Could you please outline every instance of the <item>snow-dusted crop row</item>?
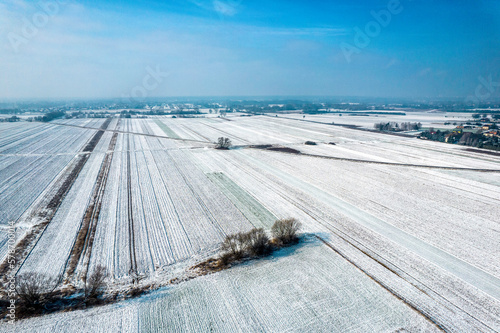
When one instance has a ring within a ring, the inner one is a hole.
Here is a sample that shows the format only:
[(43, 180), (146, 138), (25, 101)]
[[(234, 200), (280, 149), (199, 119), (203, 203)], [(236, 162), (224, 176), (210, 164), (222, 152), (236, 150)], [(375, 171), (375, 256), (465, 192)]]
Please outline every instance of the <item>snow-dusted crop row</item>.
[[(34, 271), (43, 273), (58, 279), (62, 278), (68, 259), (69, 254), (74, 244), (76, 236), (80, 227), (84, 213), (91, 198), (90, 197), (105, 154), (99, 151), (105, 151), (104, 147), (108, 147), (111, 137), (111, 133), (104, 133), (97, 145), (85, 164), (78, 177), (62, 202), (57, 211), (38, 241), (22, 265), (20, 273)], [(60, 126), (56, 128), (68, 129), (72, 131), (80, 132), (82, 131), (93, 136), (97, 132), (93, 130), (82, 130), (71, 127)], [(82, 142), (82, 147), (89, 140)], [(98, 121), (102, 124), (102, 119)]]
[[(383, 220), (437, 248), (458, 257), (470, 265), (486, 270), (485, 278), (491, 280), (498, 279), (498, 270), (494, 263), (498, 261), (498, 245), (491, 230), (499, 230), (495, 220), (498, 215), (498, 186), (494, 182), (496, 174), (474, 173), (462, 171), (437, 170), (365, 164), (246, 149), (226, 152), (216, 151), (196, 151), (192, 153), (205, 165), (206, 172), (222, 172), (269, 208), (278, 217), (295, 216), (304, 223), (304, 231), (328, 235), (332, 233), (348, 237), (353, 244), (362, 245), (362, 250), (381, 257), (384, 262), (396, 265), (438, 294), (437, 300), (441, 299), (442, 295), (475, 316), (491, 323), (496, 316), (491, 298), (454, 275), (454, 269), (447, 270), (445, 263), (439, 268), (421, 257), (420, 249), (413, 253), (404, 243), (397, 245), (392, 239), (392, 231), (378, 232), (368, 227), (376, 220)], [(477, 283), (486, 291), (489, 287), (477, 276), (468, 275), (469, 283)], [(411, 299), (417, 296), (409, 294), (408, 288), (396, 283), (402, 294)], [(440, 313), (444, 321), (453, 322), (453, 314)], [(433, 306), (427, 301), (417, 300), (418, 306)], [(363, 258), (363, 253), (354, 251), (352, 255)], [(497, 289), (490, 289), (492, 295), (498, 295)], [(476, 182), (472, 176), (476, 174), (481, 175)]]
[[(374, 129), (374, 124), (384, 122), (395, 122), (399, 123), (404, 122), (420, 122), (423, 127), (448, 128), (450, 129), (456, 127), (452, 123), (456, 122), (460, 123), (470, 121), (472, 113), (463, 113), (453, 112), (449, 113), (443, 112), (435, 112), (395, 111), (398, 112), (405, 112), (407, 115), (383, 114), (373, 114), (362, 116), (351, 115), (347, 112), (339, 113), (343, 115), (341, 116), (338, 114), (306, 115), (305, 119), (303, 114), (288, 114), (286, 117), (316, 121), (328, 124), (333, 123), (355, 125), (370, 129)], [(367, 112), (373, 112), (373, 110), (367, 110)], [(451, 123), (445, 126), (444, 123)]]
[[(224, 194), (210, 180), (195, 164), (188, 153), (177, 149), (175, 144), (168, 140), (161, 138), (125, 134), (118, 137), (117, 150), (121, 149), (121, 153), (115, 154), (105, 194), (92, 255), (92, 265), (103, 264), (118, 278), (128, 275), (133, 267), (134, 256), (138, 274), (149, 274), (155, 270), (204, 253), (213, 251), (227, 234), (250, 228), (251, 224)], [(125, 128), (131, 132), (158, 135), (158, 128), (154, 122), (141, 121), (129, 121)], [(131, 195), (131, 207), (127, 198)]]
[[(317, 234), (347, 257), (418, 308), (448, 324), (456, 322), (493, 325), (498, 312), (493, 305), (497, 287), (484, 288), (483, 278), (498, 279), (498, 247), (495, 236), (500, 230), (497, 222), (500, 192), (496, 173), (487, 173), (365, 163), (373, 161), (460, 167), (498, 169), (498, 157), (466, 151), (460, 147), (289, 119), (258, 116), (229, 119), (121, 119), (118, 130), (148, 135), (119, 134), (105, 189), (91, 256), (90, 270), (103, 263), (117, 280), (134, 274), (154, 276), (155, 271), (173, 270), (213, 254), (226, 234), (261, 226), (269, 228), (274, 218), (296, 217), (304, 224), (304, 232)], [(326, 326), (340, 330), (371, 331), (406, 329), (430, 328), (416, 319), (417, 315), (387, 293), (325, 246), (315, 244), (273, 261), (249, 265), (182, 284), (130, 311), (140, 318), (141, 329), (154, 331), (158, 328), (232, 331), (241, 326), (243, 330), (280, 331), (296, 327), (314, 331)], [(89, 200), (112, 134), (107, 132), (22, 269), (41, 271), (56, 275), (62, 272)], [(235, 144), (281, 144), (296, 148), (305, 153), (360, 160), (352, 161), (305, 156), (248, 148), (229, 150), (200, 149), (201, 144), (168, 139), (169, 133), (188, 140), (214, 141), (220, 136), (230, 137)], [(89, 326), (98, 331), (105, 329), (97, 318), (105, 319), (94, 312), (96, 320)], [(110, 325), (129, 325), (129, 320), (112, 317)], [(59, 328), (77, 317), (60, 315)], [(11, 154), (0, 157), (6, 165), (17, 162)], [(449, 266), (436, 258), (441, 254), (451, 258)], [(129, 312), (110, 307), (110, 312), (125, 316)], [(318, 146), (304, 146), (306, 140), (319, 141)], [(481, 274), (467, 276), (463, 266)], [(12, 151), (22, 148), (5, 141)], [(39, 157), (31, 155), (33, 167)], [(94, 130), (71, 128), (76, 132)], [(41, 327), (53, 327), (44, 321)], [(401, 318), (415, 318), (407, 323)], [(112, 129), (119, 124), (114, 118)]]
[(79, 176), (65, 198), (54, 217), (45, 230), (43, 234), (24, 263), (21, 269), (21, 273), (33, 271), (43, 273), (55, 278), (61, 279), (71, 250), (89, 200), (104, 156), (102, 153), (96, 153), (91, 156), (82, 170)]
[[(132, 300), (118, 306), (114, 305), (69, 313), (62, 313), (22, 321), (17, 324), (16, 329), (21, 330), (27, 328), (41, 332), (50, 332), (56, 328), (68, 332), (107, 332), (111, 331), (134, 332), (210, 332), (315, 332), (327, 330), (331, 332), (376, 332), (415, 331), (430, 332), (439, 331), (436, 326), (354, 267), (326, 246), (311, 239), (294, 250), (283, 250), (276, 254), (278, 260), (265, 260), (192, 280), (145, 297), (139, 301)], [(7, 333), (11, 328), (5, 327)]]
[[(66, 126), (62, 126), (51, 124), (44, 124), (39, 126), (26, 123), (22, 124), (28, 128), (35, 126), (35, 130), (27, 131), (27, 134), (23, 131), (22, 135), (15, 140), (5, 140), (4, 144), (0, 144), (0, 154), (22, 155), (33, 154), (37, 155), (44, 154), (73, 154), (79, 151), (83, 144), (92, 136), (94, 132), (89, 130)], [(20, 129), (23, 130), (22, 126)]]
[(427, 170), (333, 161), (319, 158), (294, 156), (286, 154), (254, 152), (247, 152), (288, 174), (312, 184), (384, 220), (422, 239), (494, 274), (500, 276), (496, 263), (500, 260), (492, 231), (500, 232), (500, 226), (495, 222), (500, 213), (498, 202), (500, 195), (500, 190), (495, 186), (482, 183), (473, 182), (441, 173), (435, 170)]

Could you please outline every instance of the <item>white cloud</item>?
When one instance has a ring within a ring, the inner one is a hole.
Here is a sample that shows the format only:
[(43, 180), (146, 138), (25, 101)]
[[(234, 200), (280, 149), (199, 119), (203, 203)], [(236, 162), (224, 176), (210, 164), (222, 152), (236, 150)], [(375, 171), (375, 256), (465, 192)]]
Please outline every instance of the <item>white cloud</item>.
[(213, 9), (218, 13), (222, 15), (229, 16), (233, 16), (238, 12), (237, 8), (239, 5), (240, 1), (226, 1), (217, 0), (213, 1)]
[(218, 14), (224, 16), (233, 16), (237, 14), (242, 0), (188, 0), (192, 3), (199, 7), (204, 9), (208, 11), (214, 11)]

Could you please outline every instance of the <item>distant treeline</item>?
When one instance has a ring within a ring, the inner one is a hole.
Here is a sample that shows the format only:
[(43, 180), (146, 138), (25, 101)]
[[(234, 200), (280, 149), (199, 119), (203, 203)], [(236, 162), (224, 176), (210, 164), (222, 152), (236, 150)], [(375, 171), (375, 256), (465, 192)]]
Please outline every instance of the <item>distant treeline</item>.
[(195, 115), (202, 114), (198, 108), (193, 109), (191, 110), (187, 110), (180, 108), (180, 109), (169, 111), (168, 113), (163, 110), (149, 111), (143, 111), (125, 110), (120, 112), (120, 117), (125, 118), (130, 118), (133, 116), (142, 116), (153, 115), (157, 116), (166, 115), (177, 115), (181, 117), (185, 115)]
[(490, 115), (493, 120), (500, 120), (500, 111), (497, 113), (492, 112), (480, 113), (482, 114), (478, 113), (472, 114), (472, 118), (476, 120), (480, 119), (484, 119), (486, 121), (490, 121), (489, 117)]
[(20, 121), (21, 118), (20, 118), (16, 116), (13, 116), (9, 118), (0, 118), (0, 122), (15, 122)]
[(400, 123), (394, 122), (380, 122), (382, 123), (378, 123), (374, 124), (374, 128), (379, 131), (406, 131), (419, 130), (422, 128), (422, 124), (420, 122), (418, 123), (404, 122)]
[[(399, 112), (393, 111), (395, 112), (389, 111), (385, 112), (383, 111), (371, 111), (367, 112), (361, 112), (351, 113), (347, 113), (347, 115), (352, 116), (358, 116), (377, 115), (399, 115), (406, 116), (406, 113), (404, 112)], [(340, 111), (337, 111), (333, 113), (340, 113)]]
[(17, 108), (3, 108), (1, 109), (0, 110), (0, 114), (17, 114), (21, 113), (21, 110)]
[(50, 112), (46, 114), (43, 116), (34, 117), (33, 119), (36, 121), (48, 122), (53, 120), (56, 119), (64, 117), (66, 114), (65, 112), (59, 111), (53, 111), (55, 112)]

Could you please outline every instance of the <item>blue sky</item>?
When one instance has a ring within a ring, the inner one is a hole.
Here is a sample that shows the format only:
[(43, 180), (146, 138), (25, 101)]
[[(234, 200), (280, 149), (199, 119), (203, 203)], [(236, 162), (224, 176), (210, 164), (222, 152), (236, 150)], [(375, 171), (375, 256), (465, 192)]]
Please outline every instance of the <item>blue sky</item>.
[[(150, 97), (173, 96), (233, 96), (300, 95), (431, 98), (440, 97), (465, 98), (473, 93), (480, 82), (479, 77), (492, 77), (492, 82), (500, 82), (500, 1), (421, 0), (325, 1), (174, 0), (170, 1), (71, 1), (43, 0), (39, 2), (20, 0), (2, 0), (0, 4), (0, 99), (21, 98), (100, 98), (136, 95)], [(372, 13), (389, 13), (390, 21), (377, 23)], [(368, 43), (356, 43), (357, 31), (367, 35)], [(155, 79), (148, 77), (152, 70), (162, 73)]]

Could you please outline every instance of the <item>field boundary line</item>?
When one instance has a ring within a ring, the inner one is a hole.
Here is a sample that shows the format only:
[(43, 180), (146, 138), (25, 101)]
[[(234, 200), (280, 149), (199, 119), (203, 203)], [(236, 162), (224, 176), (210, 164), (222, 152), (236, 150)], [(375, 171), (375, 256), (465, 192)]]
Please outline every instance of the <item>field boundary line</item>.
[[(130, 269), (129, 273), (134, 279), (137, 275), (137, 262), (135, 248), (135, 238), (134, 227), (133, 208), (132, 191), (131, 180), (131, 168), (130, 145), (130, 135), (127, 135), (127, 152), (126, 156), (127, 174), (127, 209), (128, 223), (129, 243)], [(127, 122), (127, 127), (128, 129), (131, 123)]]
[[(336, 253), (363, 273), (376, 283), (407, 305), (420, 314), (429, 321), (436, 325), (441, 331), (446, 332), (446, 328), (435, 319), (431, 317), (431, 315), (426, 313), (423, 309), (419, 309), (417, 305), (413, 304), (413, 302), (400, 295), (395, 290), (384, 283), (378, 279), (373, 275), (356, 263), (345, 254), (336, 248), (331, 244), (318, 235), (313, 235), (326, 246)], [(401, 276), (378, 261), (368, 255), (343, 237), (337, 234), (337, 236), (341, 238), (349, 244), (366, 255), (380, 265), (388, 270), (392, 273), (402, 278)]]
[[(339, 230), (337, 232), (315, 219), (318, 222), (355, 249), (388, 271), (401, 279), (445, 308), (451, 311), (450, 306), (454, 308), (488, 328), (493, 332), (497, 332), (493, 328), (449, 300), (444, 296), (435, 291), (424, 283), (410, 274), (406, 272), (398, 266), (375, 252), (358, 241)], [(367, 269), (361, 268), (361, 265), (356, 263), (345, 254), (331, 244), (320, 236), (315, 234), (314, 236), (319, 240), (369, 277), (378, 284), (432, 322), (444, 331), (449, 331), (445, 328), (443, 323), (438, 323), (439, 320), (431, 318), (424, 310), (419, 308), (418, 304), (413, 304), (415, 302), (408, 298), (403, 296), (393, 288), (389, 286), (378, 278), (373, 274), (369, 273)], [(353, 242), (360, 244), (356, 246)], [(401, 276), (406, 274), (407, 278)], [(360, 247), (366, 248), (366, 250), (361, 249)], [(352, 238), (352, 241), (346, 238)], [(380, 257), (376, 259), (374, 256)], [(338, 232), (343, 234), (342, 236)]]
[(369, 160), (346, 158), (330, 156), (313, 154), (298, 152), (300, 153), (295, 153), (264, 148), (253, 147), (249, 146), (241, 146), (244, 148), (257, 149), (269, 151), (277, 153), (284, 153), (290, 155), (312, 157), (349, 162), (358, 163), (375, 164), (384, 165), (406, 167), (433, 169), (447, 170), (462, 171), (483, 172), (488, 173), (500, 173), (500, 169), (492, 169), (470, 168), (455, 167), (441, 166), (430, 165), (414, 164), (409, 164), (393, 162), (388, 162)]

